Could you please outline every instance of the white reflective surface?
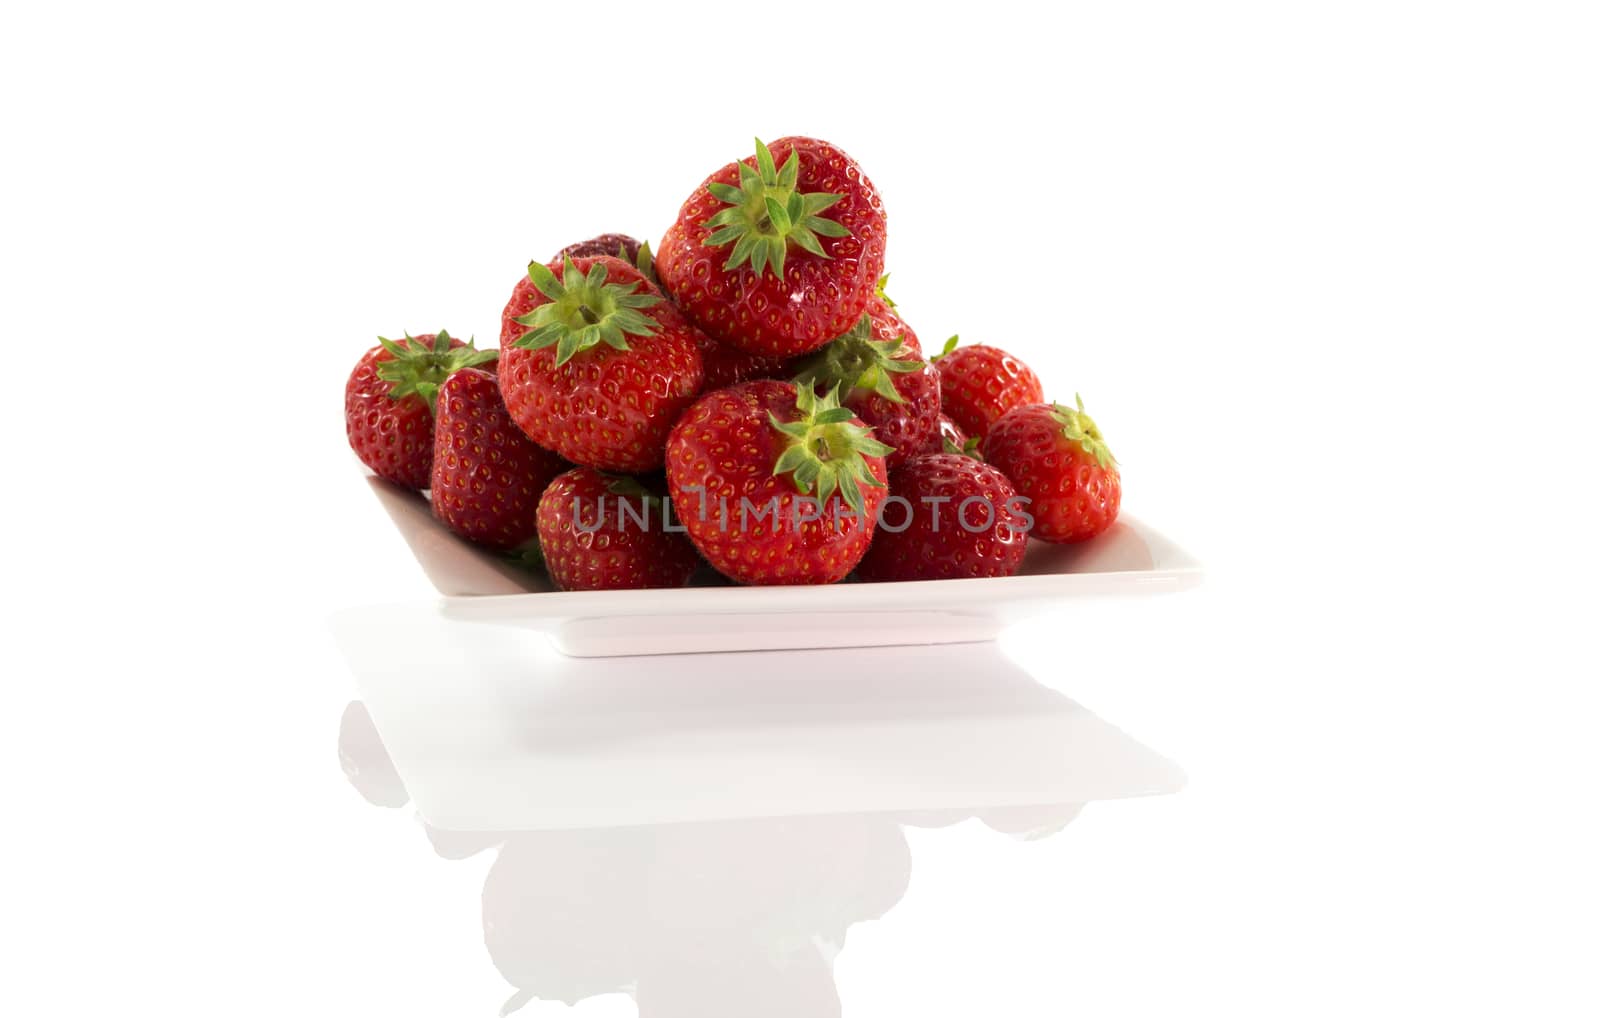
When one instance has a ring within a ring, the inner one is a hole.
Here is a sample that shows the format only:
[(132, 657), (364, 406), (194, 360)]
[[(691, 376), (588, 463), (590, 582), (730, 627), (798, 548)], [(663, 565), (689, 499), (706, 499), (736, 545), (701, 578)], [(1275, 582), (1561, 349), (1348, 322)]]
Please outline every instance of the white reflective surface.
[(905, 828), (945, 828), (974, 818), (994, 832), (1035, 840), (1060, 832), (1091, 800), (1171, 793), (1184, 783), (1179, 768), (1024, 673), (995, 644), (577, 660), (558, 654), (540, 634), (443, 620), (432, 604), (353, 610), (334, 619), (335, 633), (368, 701), (348, 704), (341, 721), (338, 758), (350, 782), (370, 804), (393, 809), (413, 802), (428, 842), (444, 858), (492, 857), (482, 890), (482, 938), (490, 963), (512, 988), (503, 1014), (539, 1001), (571, 1004), (616, 993), (631, 998), (641, 1016), (743, 1016), (814, 1018), (841, 1013), (834, 968), (853, 926), (885, 915), (904, 897), (915, 865)]

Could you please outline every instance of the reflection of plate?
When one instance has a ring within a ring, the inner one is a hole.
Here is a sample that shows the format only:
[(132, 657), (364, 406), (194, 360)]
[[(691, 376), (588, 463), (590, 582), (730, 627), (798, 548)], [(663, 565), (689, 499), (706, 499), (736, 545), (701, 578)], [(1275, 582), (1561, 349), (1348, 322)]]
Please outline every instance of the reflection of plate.
[(550, 632), (564, 654), (587, 656), (971, 642), (994, 638), (1006, 624), (1048, 610), (1069, 599), (1114, 595), (1165, 593), (1193, 587), (1202, 577), (1198, 563), (1166, 538), (1126, 515), (1104, 535), (1080, 545), (1058, 546), (1031, 541), (1020, 575), (1008, 578), (788, 587), (692, 586), (684, 589), (568, 592), (554, 591), (542, 574), (523, 571), (455, 537), (434, 519), (424, 497), (369, 476), (368, 480), (435, 587), (446, 596), (444, 614), (454, 619), (524, 626)]
[(460, 626), (445, 619), (430, 604), (353, 610), (335, 617), (334, 630), (396, 769), (418, 810), (433, 827), (454, 830), (542, 830), (873, 811), (915, 814), (1113, 799), (1175, 791), (1184, 781), (1177, 767), (1054, 690), (1043, 686), (1003, 655), (997, 644), (847, 649), (576, 661), (562, 656), (535, 634), (509, 627)]

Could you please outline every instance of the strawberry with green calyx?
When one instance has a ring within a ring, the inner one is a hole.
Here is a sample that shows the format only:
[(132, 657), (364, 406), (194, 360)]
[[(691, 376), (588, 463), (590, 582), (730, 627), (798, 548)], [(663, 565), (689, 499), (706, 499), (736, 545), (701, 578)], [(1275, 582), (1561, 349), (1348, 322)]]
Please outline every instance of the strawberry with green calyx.
[(520, 558), (537, 547), (536, 511), (546, 484), (569, 466), (556, 455), (529, 440), (511, 418), (503, 404), (496, 376), (478, 369), (467, 369), (450, 376), (439, 393), (431, 482), (433, 515), (459, 536)]
[(526, 287), (520, 281), (502, 316), (500, 380), (508, 411), (530, 438), (575, 463), (616, 472), (642, 472), (659, 469), (670, 426), (701, 390), (703, 366), (694, 329), (634, 267), (609, 256), (566, 259), (557, 266), (529, 265)]
[(442, 330), (436, 334), (407, 335), (398, 342), (380, 336), (377, 345), (366, 352), (348, 378), (345, 390), (345, 412), (347, 439), (360, 460), (378, 476), (418, 491), (429, 486), (433, 448), (434, 410), (439, 388), (450, 375), (464, 368), (493, 364), (499, 351), (479, 350)]
[(1096, 423), (1085, 413), (1080, 396), (1075, 409), (1056, 404), (1037, 404), (1013, 408), (998, 420), (982, 444), (988, 461), (1008, 476), (1021, 494), (1029, 498), (1036, 523), (1032, 536), (1054, 543), (1070, 543), (1088, 539), (1108, 530), (1118, 515), (1121, 498), (1120, 472)]
[(884, 506), (873, 542), (857, 571), (861, 579), (872, 581), (922, 580), (1011, 576), (1020, 568), (1032, 519), (1026, 502), (1001, 470), (961, 454), (938, 453), (915, 457), (891, 475), (892, 494)]
[(692, 405), (674, 428), (667, 447), (667, 481), (676, 514), (697, 549), (721, 574), (745, 584), (821, 584), (843, 580), (869, 547), (878, 509), (887, 493), (884, 456), (891, 452), (832, 393), (820, 397), (809, 387), (761, 379), (709, 393)]
[(811, 138), (786, 137), (768, 147), (757, 140), (755, 157), (729, 164), (710, 177), (690, 196), (664, 237), (655, 263), (663, 285), (692, 321), (714, 339), (757, 355), (792, 358), (815, 350), (849, 329), (864, 309), (882, 272), (886, 238), (886, 221), (878, 192), (849, 156), (831, 144)]
[(537, 529), (545, 565), (553, 582), (561, 590), (602, 590), (682, 587), (699, 565), (700, 558), (675, 521), (670, 521), (666, 499), (643, 486), (637, 478), (605, 474), (582, 466), (560, 475), (546, 488), (537, 508)]
[(1042, 386), (1036, 374), (1024, 363), (999, 348), (983, 345), (958, 348), (959, 336), (951, 336), (940, 354), (933, 358), (939, 372), (942, 410), (971, 437), (983, 438), (1000, 416), (1014, 407), (1041, 402), (1043, 398)]
[[(794, 380), (797, 385), (841, 392), (840, 402), (872, 428), (877, 438), (894, 449), (885, 465), (893, 472), (909, 458), (912, 452), (923, 446), (936, 428), (940, 409), (938, 379), (934, 369), (913, 350), (904, 349), (904, 336), (884, 340), (873, 337), (892, 330), (878, 328), (870, 309), (850, 330), (804, 362)], [(876, 310), (891, 314), (881, 303)]]

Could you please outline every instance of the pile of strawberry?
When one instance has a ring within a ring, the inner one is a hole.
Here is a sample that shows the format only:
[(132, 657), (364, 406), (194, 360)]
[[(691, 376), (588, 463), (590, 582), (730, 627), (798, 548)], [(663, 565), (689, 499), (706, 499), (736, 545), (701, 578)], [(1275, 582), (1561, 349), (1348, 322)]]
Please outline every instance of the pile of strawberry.
[(503, 310), (499, 350), (479, 350), (444, 333), (383, 339), (360, 360), (345, 386), (349, 444), (371, 470), (396, 484), (430, 492), (436, 518), (465, 539), (547, 569), (556, 586), (568, 590), (682, 586), (703, 562), (744, 584), (831, 584), (851, 574), (868, 581), (1007, 576), (1018, 571), (1027, 540), (1082, 542), (1108, 529), (1120, 508), (1120, 475), (1104, 440), (1082, 407), (1045, 402), (1038, 376), (1017, 358), (993, 346), (946, 347), (930, 358), (882, 288), (887, 224), (878, 191), (846, 153), (820, 140), (791, 136), (717, 171), (689, 196), (656, 253), (628, 236), (609, 234), (563, 249), (549, 263), (531, 262)]

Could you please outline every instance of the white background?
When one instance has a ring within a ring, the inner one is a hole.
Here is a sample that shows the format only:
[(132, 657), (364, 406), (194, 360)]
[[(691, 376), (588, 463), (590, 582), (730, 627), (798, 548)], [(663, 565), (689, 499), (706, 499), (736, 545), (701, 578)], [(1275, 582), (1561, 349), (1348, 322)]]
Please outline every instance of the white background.
[[(372, 337), (445, 328), (493, 343), (500, 308), (526, 260), (606, 229), (658, 238), (698, 181), (763, 138), (808, 132), (854, 154), (886, 197), (894, 296), (927, 345), (954, 331), (1022, 355), (1061, 400), (1081, 391), (1123, 465), (1127, 509), (1170, 533), (1211, 567), (1206, 590), (1169, 601), (1088, 608), (1013, 635), (1010, 646), (1070, 695), (1187, 766), (1192, 784), (1177, 797), (1095, 808), (1055, 840), (1001, 852), (970, 829), (913, 833), (914, 882), (900, 909), (854, 933), (836, 968), (846, 1014), (1595, 1014), (1596, 859), (1594, 345), (1600, 338), (1600, 41), (1586, 4), (1345, 2), (941, 7), (625, 4), (12, 5), (0, 19), (3, 328), (8, 331), (3, 762), (2, 999), (13, 1014), (103, 1014), (146, 1000), (170, 1014), (490, 1014), (505, 996), (475, 939), (481, 866), (439, 863), (403, 817), (370, 809), (345, 787), (332, 752), (339, 714), (354, 690), (323, 623), (339, 607), (426, 595), (417, 569), (360, 482), (342, 438), (341, 385)], [(579, 1013), (629, 1013), (616, 998)]]

